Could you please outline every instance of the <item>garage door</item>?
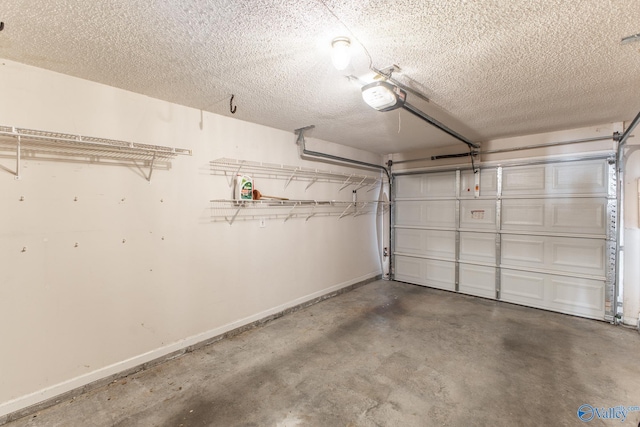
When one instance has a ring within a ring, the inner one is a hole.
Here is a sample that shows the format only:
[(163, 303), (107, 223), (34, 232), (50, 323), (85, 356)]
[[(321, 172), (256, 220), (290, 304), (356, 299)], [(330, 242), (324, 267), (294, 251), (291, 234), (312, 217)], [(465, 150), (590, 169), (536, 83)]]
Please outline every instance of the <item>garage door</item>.
[(484, 168), (479, 171), (480, 192), (477, 196), (474, 190), (476, 178), (471, 170), (456, 170), (414, 174), (396, 174), (394, 182), (394, 265), (393, 276), (395, 280), (535, 307), (584, 317), (611, 320), (613, 314), (615, 263), (615, 163), (607, 157), (569, 161)]

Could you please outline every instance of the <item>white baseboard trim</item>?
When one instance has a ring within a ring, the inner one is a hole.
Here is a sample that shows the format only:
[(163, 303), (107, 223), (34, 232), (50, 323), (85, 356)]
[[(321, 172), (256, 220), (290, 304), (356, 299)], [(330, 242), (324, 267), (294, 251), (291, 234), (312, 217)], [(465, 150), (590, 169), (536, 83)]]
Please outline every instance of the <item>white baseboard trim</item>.
[(622, 323), (627, 326), (630, 326), (635, 327), (640, 329), (640, 319), (626, 316), (623, 316)]
[(36, 412), (42, 409), (101, 386), (118, 379), (194, 350), (224, 338), (225, 334), (248, 325), (256, 326), (285, 314), (291, 311), (311, 305), (335, 295), (339, 291), (350, 286), (363, 285), (379, 278), (383, 272), (379, 270), (333, 286), (332, 286), (247, 317), (229, 323), (213, 329), (113, 364), (40, 390), (0, 404), (0, 425)]

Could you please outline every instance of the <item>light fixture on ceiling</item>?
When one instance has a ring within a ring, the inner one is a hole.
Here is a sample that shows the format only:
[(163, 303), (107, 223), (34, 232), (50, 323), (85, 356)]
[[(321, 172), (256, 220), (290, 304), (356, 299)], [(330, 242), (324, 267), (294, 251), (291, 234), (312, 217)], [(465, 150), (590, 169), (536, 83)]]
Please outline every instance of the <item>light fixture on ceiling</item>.
[(385, 81), (376, 81), (362, 87), (362, 96), (364, 101), (373, 108), (379, 111), (389, 111), (403, 106), (406, 98), (406, 92), (403, 90)]
[(350, 62), (351, 57), (350, 46), (351, 43), (349, 38), (345, 37), (335, 37), (331, 43), (332, 47), (332, 60), (334, 67), (338, 70), (342, 70), (346, 69)]

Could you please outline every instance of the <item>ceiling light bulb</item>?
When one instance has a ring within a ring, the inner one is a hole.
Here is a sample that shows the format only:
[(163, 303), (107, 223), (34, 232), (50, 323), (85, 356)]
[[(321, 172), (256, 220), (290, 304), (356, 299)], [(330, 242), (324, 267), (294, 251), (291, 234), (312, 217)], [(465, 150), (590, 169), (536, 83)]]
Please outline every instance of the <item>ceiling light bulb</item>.
[(350, 39), (346, 37), (336, 37), (332, 42), (332, 60), (334, 67), (338, 70), (342, 70), (346, 69), (350, 62), (351, 57), (350, 46)]
[(373, 108), (379, 111), (389, 111), (403, 106), (406, 98), (406, 92), (391, 84), (385, 81), (378, 81), (366, 85), (362, 87), (362, 96), (364, 101)]

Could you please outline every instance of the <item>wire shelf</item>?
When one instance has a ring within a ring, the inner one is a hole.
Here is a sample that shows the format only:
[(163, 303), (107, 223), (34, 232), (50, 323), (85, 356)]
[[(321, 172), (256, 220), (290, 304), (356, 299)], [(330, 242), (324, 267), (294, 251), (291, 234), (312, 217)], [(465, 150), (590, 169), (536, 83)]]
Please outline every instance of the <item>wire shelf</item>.
[(225, 158), (221, 158), (210, 162), (211, 170), (214, 175), (224, 175), (227, 179), (230, 187), (233, 185), (233, 181), (236, 175), (240, 173), (244, 173), (249, 174), (254, 177), (285, 180), (284, 189), (288, 186), (291, 181), (296, 180), (309, 182), (306, 188), (308, 188), (316, 182), (326, 182), (342, 184), (340, 191), (350, 186), (355, 191), (366, 187), (368, 192), (373, 190), (382, 182), (381, 178), (369, 175), (353, 174), (300, 167)]
[(116, 160), (145, 161), (150, 169), (148, 179), (150, 179), (155, 161), (166, 161), (178, 155), (192, 155), (192, 151), (187, 149), (136, 143), (94, 137), (20, 128), (5, 126), (0, 126), (0, 151), (11, 151), (16, 157), (16, 179), (20, 173), (20, 157), (29, 153), (35, 153), (61, 157), (77, 157), (88, 158), (92, 161), (103, 158)]
[(227, 222), (231, 225), (236, 221), (267, 219), (281, 219), (285, 222), (294, 218), (301, 218), (308, 220), (313, 217), (330, 216), (336, 216), (340, 219), (348, 216), (355, 217), (368, 214), (374, 214), (381, 215), (389, 211), (389, 202), (377, 201), (347, 202), (343, 201), (290, 200), (239, 200), (217, 199), (212, 201), (212, 221), (217, 222)]

